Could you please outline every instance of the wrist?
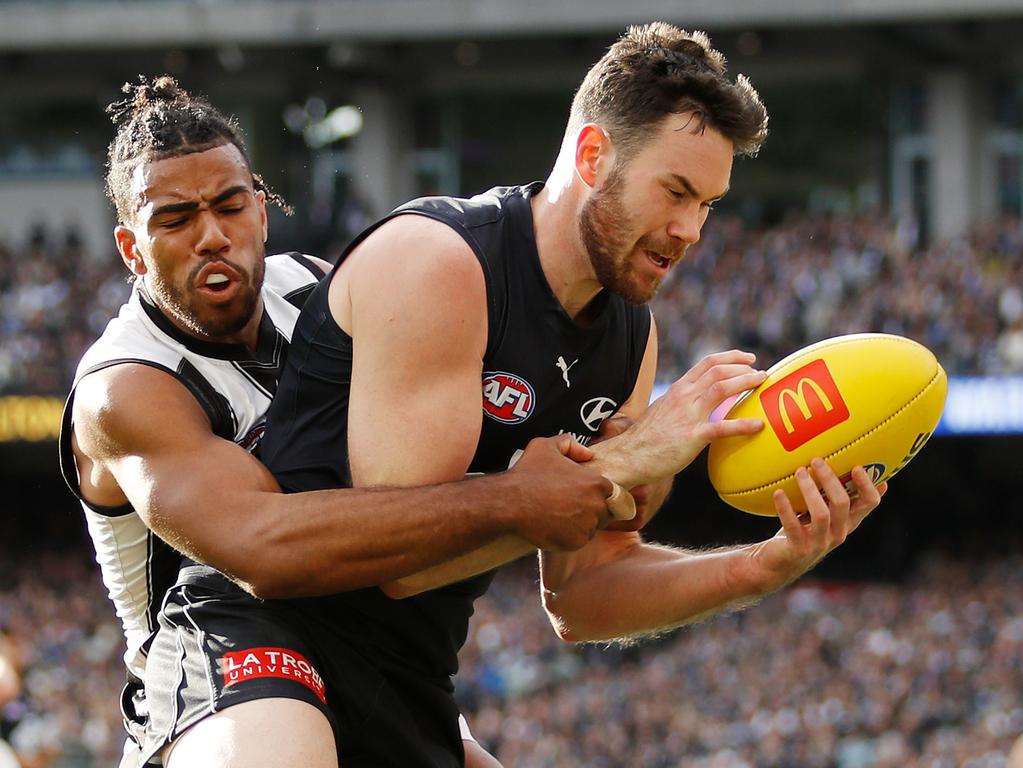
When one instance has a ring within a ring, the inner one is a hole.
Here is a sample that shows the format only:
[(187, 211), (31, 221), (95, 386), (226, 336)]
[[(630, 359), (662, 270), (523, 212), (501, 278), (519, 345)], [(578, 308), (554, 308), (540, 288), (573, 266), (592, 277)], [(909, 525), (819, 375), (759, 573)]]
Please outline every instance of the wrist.
[(474, 515), (476, 519), (476, 525), (486, 538), (495, 538), (509, 534), (523, 536), (528, 508), (531, 502), (521, 483), (513, 471), (509, 470), (474, 479), (480, 486), (482, 503), (475, 505)]
[(648, 483), (653, 479), (643, 475), (631, 460), (630, 442), (626, 434), (591, 446), (594, 457), (588, 465), (608, 479), (627, 489)]
[(762, 551), (763, 541), (733, 550), (735, 556), (728, 571), (728, 591), (737, 597), (761, 597), (775, 591), (782, 586), (762, 564)]

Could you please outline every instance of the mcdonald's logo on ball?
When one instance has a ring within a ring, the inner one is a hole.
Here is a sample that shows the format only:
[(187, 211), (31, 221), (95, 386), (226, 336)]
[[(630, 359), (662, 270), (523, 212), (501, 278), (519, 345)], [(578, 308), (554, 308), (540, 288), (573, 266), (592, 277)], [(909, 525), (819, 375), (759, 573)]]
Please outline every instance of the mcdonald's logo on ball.
[(781, 379), (761, 392), (760, 399), (766, 419), (786, 451), (792, 451), (831, 428), (847, 420), (851, 414), (824, 360), (816, 359)]

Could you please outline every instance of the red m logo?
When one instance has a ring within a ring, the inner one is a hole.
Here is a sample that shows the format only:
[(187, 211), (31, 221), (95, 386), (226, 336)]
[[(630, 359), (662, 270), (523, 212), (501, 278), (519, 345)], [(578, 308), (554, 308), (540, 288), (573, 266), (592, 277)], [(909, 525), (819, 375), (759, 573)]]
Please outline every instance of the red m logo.
[(849, 418), (849, 410), (824, 360), (817, 359), (793, 372), (766, 389), (759, 396), (766, 418), (786, 451), (792, 451), (824, 432)]

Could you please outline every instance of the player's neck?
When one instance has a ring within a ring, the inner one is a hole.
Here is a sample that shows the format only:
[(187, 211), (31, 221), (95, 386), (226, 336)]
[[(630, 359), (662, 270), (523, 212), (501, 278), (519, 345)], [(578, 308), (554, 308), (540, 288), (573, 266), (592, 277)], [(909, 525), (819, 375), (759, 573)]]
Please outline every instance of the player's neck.
[(545, 187), (532, 201), (534, 232), (540, 263), (550, 288), (569, 316), (582, 324), (587, 324), (587, 310), (602, 288), (594, 273), (580, 236), (578, 221), (579, 200), (570, 184), (559, 188)]
[(237, 336), (237, 341), (235, 342), (243, 345), (251, 352), (257, 348), (259, 339), (259, 331), (263, 313), (263, 303), (261, 298), (255, 311), (247, 324)]
[(178, 319), (164, 308), (160, 310), (170, 323), (176, 327), (183, 333), (205, 343), (244, 346), (252, 353), (257, 348), (259, 339), (259, 331), (263, 313), (263, 304), (261, 296), (254, 311), (249, 320), (243, 328), (233, 334), (209, 335), (201, 334)]

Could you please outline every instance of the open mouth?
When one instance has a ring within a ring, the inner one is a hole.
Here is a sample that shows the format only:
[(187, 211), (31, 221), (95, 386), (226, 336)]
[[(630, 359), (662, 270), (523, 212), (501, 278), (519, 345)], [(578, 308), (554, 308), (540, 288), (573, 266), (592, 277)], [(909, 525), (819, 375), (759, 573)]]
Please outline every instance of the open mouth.
[(206, 263), (195, 277), (195, 286), (210, 299), (229, 300), (240, 288), (243, 283), (243, 277), (241, 273), (229, 264), (221, 261)]
[(671, 260), (652, 251), (647, 250), (646, 253), (647, 257), (660, 269), (665, 270), (669, 269), (671, 265)]
[(226, 290), (230, 286), (231, 282), (230, 278), (226, 275), (218, 273), (209, 275), (204, 283), (204, 287), (216, 293), (220, 293)]

